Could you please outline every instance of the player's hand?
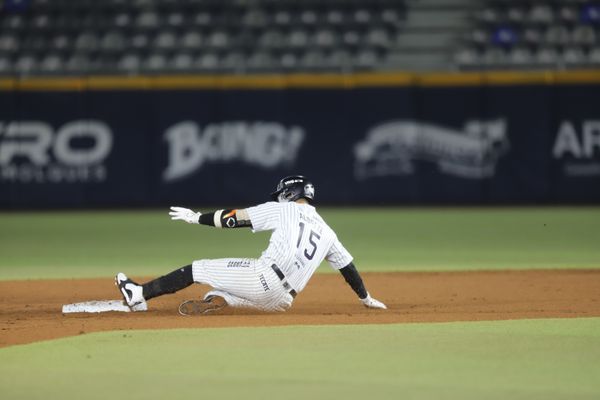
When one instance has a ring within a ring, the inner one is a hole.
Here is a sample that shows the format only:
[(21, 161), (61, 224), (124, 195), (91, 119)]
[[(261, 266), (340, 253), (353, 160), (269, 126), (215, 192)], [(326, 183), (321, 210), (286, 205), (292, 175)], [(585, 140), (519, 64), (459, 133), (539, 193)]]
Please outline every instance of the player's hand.
[(172, 220), (182, 220), (188, 223), (195, 224), (199, 224), (199, 218), (202, 214), (199, 212), (195, 212), (189, 209), (180, 207), (175, 207), (171, 206), (169, 214)]
[(360, 299), (364, 306), (368, 308), (383, 309), (387, 309), (387, 306), (383, 303), (371, 297), (370, 294), (367, 294), (367, 297), (363, 299)]

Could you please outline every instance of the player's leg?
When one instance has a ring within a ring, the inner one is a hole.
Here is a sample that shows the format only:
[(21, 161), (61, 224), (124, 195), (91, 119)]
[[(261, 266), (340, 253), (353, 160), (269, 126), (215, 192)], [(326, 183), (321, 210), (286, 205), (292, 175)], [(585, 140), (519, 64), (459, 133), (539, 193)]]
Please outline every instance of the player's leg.
[(155, 297), (173, 293), (183, 289), (195, 282), (210, 285), (216, 290), (207, 294), (203, 300), (194, 300), (183, 303), (179, 313), (188, 314), (203, 314), (221, 309), (227, 305), (235, 307), (253, 308), (268, 311), (283, 311), (291, 306), (292, 298), (287, 292), (283, 291), (279, 280), (272, 270), (264, 266), (255, 259), (218, 259), (214, 260), (199, 260), (190, 265), (175, 270), (170, 273), (143, 284), (139, 284), (131, 280), (123, 273), (117, 274), (115, 281), (121, 292), (125, 301), (133, 311), (147, 310), (147, 301)]
[(244, 308), (255, 309), (263, 311), (284, 311), (290, 308), (293, 300), (291, 295), (285, 293), (280, 296), (274, 297), (268, 301), (257, 302), (242, 298), (220, 290), (212, 290), (206, 294), (203, 300), (195, 299), (185, 301), (180, 304), (178, 312), (182, 315), (190, 315), (209, 314), (217, 312), (227, 306), (235, 308)]
[(144, 284), (139, 284), (131, 280), (124, 273), (119, 273), (115, 278), (115, 282), (122, 294), (126, 304), (134, 311), (147, 310), (146, 302), (151, 299), (166, 294), (174, 293), (187, 287), (194, 283), (192, 271), (192, 266), (189, 265), (175, 270), (170, 273), (150, 281)]
[(290, 307), (292, 298), (281, 286), (281, 282), (271, 268), (265, 268), (261, 262), (255, 259), (231, 259), (198, 260), (193, 262), (192, 271), (195, 282), (209, 285), (215, 289), (208, 293), (205, 299), (214, 296), (223, 298), (230, 307), (253, 308), (268, 311), (282, 311)]
[(241, 298), (219, 290), (212, 290), (205, 295), (203, 299), (192, 299), (182, 302), (179, 307), (179, 313), (182, 315), (190, 315), (211, 314), (219, 311), (228, 306), (236, 308), (258, 308), (258, 305), (246, 299)]

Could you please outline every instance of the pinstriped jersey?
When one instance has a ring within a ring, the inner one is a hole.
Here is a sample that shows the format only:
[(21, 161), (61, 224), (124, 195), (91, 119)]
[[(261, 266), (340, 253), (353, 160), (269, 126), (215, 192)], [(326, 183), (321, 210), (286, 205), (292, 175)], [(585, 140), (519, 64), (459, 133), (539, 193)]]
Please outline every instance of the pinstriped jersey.
[(312, 275), (325, 258), (334, 269), (338, 270), (348, 265), (354, 259), (340, 242), (334, 232), (311, 205), (293, 202), (282, 203), (274, 202), (269, 202), (246, 209), (252, 224), (253, 232), (273, 230), (267, 249), (262, 254), (260, 259), (268, 265), (276, 264), (286, 277), (289, 284), (299, 293), (304, 288)]

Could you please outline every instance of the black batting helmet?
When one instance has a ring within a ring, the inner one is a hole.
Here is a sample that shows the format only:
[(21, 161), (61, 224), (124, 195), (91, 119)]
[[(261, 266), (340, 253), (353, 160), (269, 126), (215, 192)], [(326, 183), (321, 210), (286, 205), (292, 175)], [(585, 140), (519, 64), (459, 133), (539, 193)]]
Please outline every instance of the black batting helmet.
[(299, 175), (295, 175), (286, 177), (280, 180), (275, 191), (271, 193), (271, 197), (274, 201), (285, 202), (290, 202), (298, 200), (300, 198), (306, 198), (311, 204), (314, 198), (315, 190), (313, 185), (306, 177)]

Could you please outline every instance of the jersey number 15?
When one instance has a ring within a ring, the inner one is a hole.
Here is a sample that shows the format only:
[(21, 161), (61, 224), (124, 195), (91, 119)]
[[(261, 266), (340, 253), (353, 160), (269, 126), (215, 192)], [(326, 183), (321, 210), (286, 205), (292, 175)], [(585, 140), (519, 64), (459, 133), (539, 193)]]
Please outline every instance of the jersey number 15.
[[(312, 230), (311, 229), (309, 236), (309, 241), (311, 248), (309, 253), (309, 248), (304, 249), (303, 255), (309, 260), (312, 260), (317, 250), (317, 242), (320, 238), (320, 235)], [(305, 227), (305, 223), (301, 222), (299, 224), (300, 230), (297, 242), (297, 248), (299, 247), (304, 233)]]

